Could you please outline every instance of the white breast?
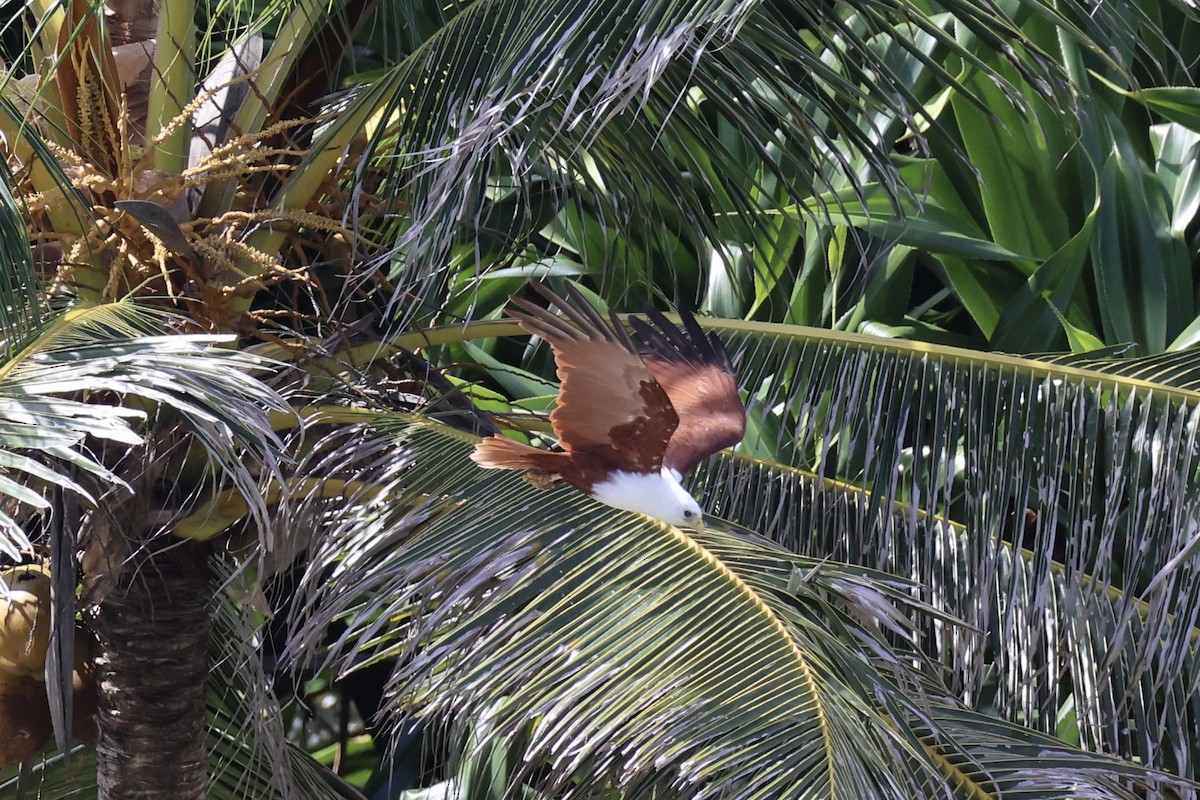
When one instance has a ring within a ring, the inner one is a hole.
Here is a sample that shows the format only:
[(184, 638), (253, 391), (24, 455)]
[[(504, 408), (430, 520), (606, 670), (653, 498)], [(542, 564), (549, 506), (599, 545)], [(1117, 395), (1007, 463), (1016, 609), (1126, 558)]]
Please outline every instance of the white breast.
[(696, 500), (684, 490), (675, 474), (665, 468), (658, 473), (636, 473), (617, 471), (610, 474), (607, 480), (592, 487), (592, 494), (595, 499), (617, 508), (646, 514), (674, 525), (695, 525), (701, 520), (701, 511)]

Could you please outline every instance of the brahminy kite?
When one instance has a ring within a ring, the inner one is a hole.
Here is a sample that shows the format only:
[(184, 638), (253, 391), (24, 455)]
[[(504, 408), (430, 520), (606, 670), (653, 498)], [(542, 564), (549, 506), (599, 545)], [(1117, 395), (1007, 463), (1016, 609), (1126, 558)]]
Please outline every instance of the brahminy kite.
[(509, 298), (525, 312), (509, 311), (523, 329), (545, 340), (552, 346), (561, 387), (557, 404), (549, 419), (562, 451), (543, 450), (497, 435), (482, 440), (471, 456), (483, 468), (526, 469), (531, 482), (545, 487), (562, 479), (597, 500), (620, 509), (643, 513), (671, 524), (703, 528), (703, 517), (698, 503), (681, 485), (682, 475), (712, 453), (742, 441), (747, 414), (738, 393), (732, 363), (716, 334), (706, 336), (691, 314), (680, 308), (682, 329), (671, 324), (661, 313), (647, 308), (645, 320), (632, 316), (629, 321), (642, 343), (637, 344), (613, 314), (608, 321), (576, 290), (568, 290), (569, 300), (535, 282), (535, 289), (564, 313), (564, 318), (516, 296)]

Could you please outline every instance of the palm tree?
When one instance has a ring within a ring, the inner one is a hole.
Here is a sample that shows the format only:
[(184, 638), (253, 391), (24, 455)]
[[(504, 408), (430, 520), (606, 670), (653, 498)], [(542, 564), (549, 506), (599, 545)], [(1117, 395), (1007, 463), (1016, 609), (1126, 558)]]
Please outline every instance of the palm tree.
[[(190, 676), (193, 694), (156, 702), (162, 714), (199, 699), (191, 723), (203, 722), (207, 659), (203, 650), (189, 659), (162, 658), (188, 624), (207, 631), (209, 588), (205, 563), (173, 573), (138, 574), (143, 564), (116, 549), (125, 542), (102, 538), (112, 530), (110, 519), (137, 507), (144, 530), (169, 523), (171, 498), (160, 471), (175, 459), (200, 453), (221, 478), (240, 488), (249, 503), (262, 502), (254, 491), (260, 472), (278, 472), (283, 447), (270, 425), (270, 411), (285, 412), (285, 401), (256, 377), (267, 365), (246, 353), (224, 347), (231, 337), (161, 333), (169, 319), (126, 302), (55, 311), (13, 301), (5, 327), (3, 377), (3, 455), (6, 493), (15, 501), (1, 517), (6, 555), (17, 560), (35, 547), (25, 531), (38, 530), (37, 542), (52, 560), (52, 590), (59, 606), (45, 615), (38, 646), (6, 638), (7, 644), (45, 662), (52, 723), (60, 748), (71, 739), (71, 665), (75, 664), (76, 550), (81, 525), (93, 532), (82, 558), (85, 602), (104, 608), (97, 629), (105, 631), (105, 615), (117, 615), (115, 625), (127, 624), (129, 603), (159, 600), (156, 592), (172, 592), (151, 621), (154, 648), (147, 657), (168, 677)], [(95, 675), (98, 686), (119, 664), (100, 662)], [(112, 704), (118, 712), (126, 711), (137, 699), (122, 694)], [(165, 561), (178, 565), (189, 552), (177, 547)], [(6, 253), (21, 258), (23, 229), (10, 230), (21, 247)], [(29, 265), (14, 261), (14, 274), (30, 278)], [(160, 462), (147, 464), (139, 452), (153, 453)], [(4, 614), (4, 626), (19, 622), (21, 617)], [(7, 672), (0, 684), (17, 691)], [(197, 764), (204, 781), (203, 749)], [(10, 291), (8, 300), (21, 301), (21, 295)], [(130, 586), (147, 591), (139, 596)]]
[[(335, 619), (346, 625), (327, 661), (345, 671), (367, 658), (396, 658), (389, 717), (445, 712), (464, 747), (458, 784), (527, 785), (530, 790), (709, 796), (992, 794), (1022, 783), (1055, 797), (1065, 782), (1120, 796), (1154, 777), (1126, 760), (1085, 754), (1046, 736), (1061, 693), (1043, 662), (982, 655), (995, 607), (977, 587), (1006, 591), (1007, 628), (1060, 598), (1080, 599), (1115, 630), (1145, 624), (1177, 644), (1183, 622), (1142, 612), (1133, 591), (1180, 592), (1163, 568), (1130, 556), (1118, 582), (1096, 567), (1114, 552), (1109, 534), (1064, 572), (1025, 559), (1003, 521), (1029, 504), (1023, 489), (1053, 457), (1015, 447), (1056, 386), (1147, 405), (1110, 440), (1081, 439), (1116, 452), (1156, 424), (1172, 447), (1188, 440), (1170, 426), (1191, 397), (1067, 366), (968, 358), (807, 332), (725, 328), (746, 351), (746, 385), (758, 410), (746, 455), (719, 459), (703, 476), (711, 507), (793, 547), (812, 529), (870, 535), (830, 551), (887, 572), (820, 562), (735, 530), (694, 537), (540, 494), (504, 477), (480, 479), (462, 458), (467, 442), (449, 427), (402, 415), (379, 382), (395, 375), (404, 347), (454, 345), (421, 354), (432, 365), (468, 354), (514, 395), (546, 395), (546, 384), (468, 340), (512, 327), (434, 329), (435, 323), (485, 317), (531, 272), (596, 273), (591, 286), (624, 303), (661, 293), (721, 300), (720, 273), (687, 264), (736, 262), (741, 244), (774, 241), (782, 224), (754, 200), (772, 186), (798, 205), (872, 177), (904, 195), (880, 146), (889, 130), (926, 128), (905, 70), (948, 56), (995, 78), (973, 48), (1015, 44), (1017, 77), (1061, 90), (1060, 76), (1009, 20), (973, 3), (945, 4), (946, 18), (903, 4), (821, 9), (799, 3), (508, 3), (268, 5), (264, 12), (110, 3), (33, 4), (34, 33), (1, 87), (14, 212), (27, 221), (40, 261), (8, 290), (103, 309), (122, 297), (170, 310), (177, 330), (238, 335), (238, 346), (286, 363), (274, 381), (299, 414), (272, 419), (294, 464), (285, 475), (274, 462), (279, 447), (241, 406), (209, 426), (230, 435), (220, 448), (157, 416), (137, 450), (107, 448), (96, 463), (134, 490), (83, 519), (80, 542), (135, 568), (84, 559), (84, 582), (109, 581), (96, 617), (106, 666), (97, 767), (101, 797), (204, 795), (202, 709), (210, 601), (205, 541), (244, 556), (245, 533), (257, 546), (245, 599), (302, 550), (307, 565), (290, 649), (297, 660), (312, 659)], [(1161, 742), (1107, 737), (1106, 691), (1140, 672), (1073, 649), (1086, 668), (1072, 674), (1082, 742), (1190, 775), (1186, 757), (1163, 763)], [(796, 502), (806, 468), (814, 480), (850, 477), (871, 491), (832, 503), (833, 521), (766, 524), (781, 513), (826, 508), (824, 499)], [(231, 761), (247, 752), (229, 731), (260, 731), (259, 713), (214, 713)], [(248, 756), (284, 795), (304, 762)], [(945, 466), (959, 454), (990, 479), (956, 484)], [(1007, 450), (968, 438), (961, 408), (984, 415), (972, 434), (1002, 433)], [(943, 70), (926, 73), (971, 102), (987, 103)], [(734, 146), (757, 147), (763, 168), (748, 174)], [(1041, 734), (977, 713), (991, 703)], [(1068, 423), (1041, 423), (1048, 442), (1070, 438)], [(1104, 30), (1072, 28), (1067, 10), (1062, 35), (1099, 39)], [(256, 454), (261, 467), (240, 469), (234, 443)], [(1077, 479), (1070, 497), (1097, 495), (1095, 478)], [(1101, 401), (1086, 424), (1103, 428), (1114, 415)], [(965, 508), (974, 539), (944, 521)], [(1178, 697), (1179, 668), (1154, 688)], [(1032, 528), (1044, 539), (1059, 529), (1053, 514)], [(966, 47), (949, 30), (952, 17), (974, 36)], [(672, 259), (675, 271), (638, 271), (656, 259)], [(477, 742), (500, 753), (481, 771)], [(241, 686), (262, 687), (250, 659)], [(169, 696), (170, 723), (149, 708)], [(187, 383), (213, 398), (219, 383)], [(444, 401), (445, 383), (421, 387)], [(996, 685), (984, 665), (1004, 666)], [(433, 405), (461, 420), (462, 407)]]

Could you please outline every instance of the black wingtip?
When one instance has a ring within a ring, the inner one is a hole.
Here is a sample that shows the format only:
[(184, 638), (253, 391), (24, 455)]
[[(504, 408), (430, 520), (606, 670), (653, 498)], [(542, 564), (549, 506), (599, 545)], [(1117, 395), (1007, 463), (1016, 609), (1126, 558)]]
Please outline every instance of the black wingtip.
[(658, 310), (648, 306), (644, 313), (646, 320), (635, 317), (630, 317), (630, 324), (645, 343), (647, 353), (672, 361), (688, 361), (710, 364), (732, 372), (730, 357), (716, 333), (706, 334), (691, 311), (683, 305), (678, 308), (682, 328), (674, 324)]

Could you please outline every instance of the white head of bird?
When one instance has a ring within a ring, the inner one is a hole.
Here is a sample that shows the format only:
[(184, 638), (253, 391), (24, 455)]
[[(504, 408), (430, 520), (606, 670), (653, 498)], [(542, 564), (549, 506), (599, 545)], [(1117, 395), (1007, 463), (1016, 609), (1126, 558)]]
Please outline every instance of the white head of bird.
[(593, 497), (601, 502), (625, 510), (642, 513), (673, 525), (704, 529), (703, 512), (697, 501), (682, 487), (679, 477), (672, 471), (664, 467), (657, 473), (639, 473), (616, 471), (610, 473), (608, 480), (592, 485)]

